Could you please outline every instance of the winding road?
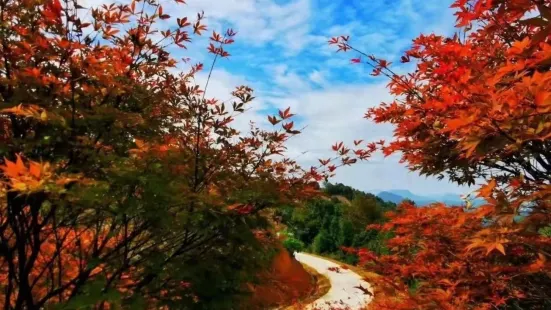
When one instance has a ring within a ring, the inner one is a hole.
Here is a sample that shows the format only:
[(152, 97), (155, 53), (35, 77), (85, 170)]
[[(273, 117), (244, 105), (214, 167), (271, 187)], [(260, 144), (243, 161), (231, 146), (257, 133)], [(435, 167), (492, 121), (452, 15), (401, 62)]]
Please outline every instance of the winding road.
[[(371, 293), (364, 292), (367, 288), (368, 292), (373, 292), (368, 282), (363, 280), (361, 276), (348, 269), (344, 269), (338, 264), (322, 258), (304, 253), (295, 253), (295, 258), (300, 262), (313, 268), (319, 273), (327, 277), (331, 284), (331, 288), (326, 294), (307, 306), (308, 310), (317, 309), (323, 310), (330, 309), (338, 309), (357, 310), (364, 309), (368, 305), (372, 298)], [(340, 268), (331, 270), (328, 268)]]

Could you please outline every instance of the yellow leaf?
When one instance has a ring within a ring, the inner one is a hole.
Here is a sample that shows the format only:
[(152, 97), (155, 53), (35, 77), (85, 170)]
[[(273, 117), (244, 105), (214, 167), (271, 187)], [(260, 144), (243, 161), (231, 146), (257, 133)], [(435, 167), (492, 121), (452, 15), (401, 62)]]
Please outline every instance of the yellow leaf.
[(10, 108), (0, 110), (0, 112), (12, 114), (20, 116), (29, 117), (40, 118), (40, 112), (39, 114), (40, 107), (31, 104), (23, 106), (22, 104), (18, 105), (18, 106)]
[(502, 245), (504, 244), (498, 243), (495, 245), (495, 249), (496, 249), (504, 255), (506, 255), (504, 246)]
[(468, 252), (472, 250), (483, 246), (484, 242), (480, 239), (473, 239), (469, 245), (465, 247), (465, 251)]
[(5, 184), (9, 184), (10, 190), (22, 192), (28, 191), (32, 192), (33, 191), (40, 190), (46, 179), (50, 178), (52, 174), (49, 170), (49, 163), (43, 164), (32, 161), (28, 161), (28, 168), (25, 164), (21, 156), (17, 154), (17, 158), (15, 162), (5, 159), (5, 163), (0, 168), (4, 173), (8, 180)]
[(27, 190), (27, 185), (25, 183), (21, 182), (12, 182), (11, 186), (12, 190), (23, 192)]
[(16, 114), (16, 115), (21, 113), (22, 109), (22, 105), (21, 104), (19, 105), (11, 108), (7, 108), (0, 110), (0, 112), (5, 113), (11, 113)]
[(545, 123), (544, 125), (544, 123), (540, 121), (537, 128), (535, 132), (535, 134), (537, 134), (541, 133), (544, 128)]
[(486, 255), (489, 255), (493, 250), (497, 250), (504, 255), (506, 255), (505, 250), (505, 249), (502, 242), (508, 240), (502, 240), (504, 239), (489, 243), (484, 246), (487, 248)]

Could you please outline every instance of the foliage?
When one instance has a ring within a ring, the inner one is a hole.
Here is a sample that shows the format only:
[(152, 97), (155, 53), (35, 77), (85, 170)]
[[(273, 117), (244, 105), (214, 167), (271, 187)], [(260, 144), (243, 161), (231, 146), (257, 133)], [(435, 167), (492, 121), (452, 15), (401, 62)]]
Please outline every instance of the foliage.
[(374, 223), (383, 220), (383, 212), (387, 210), (388, 202), (382, 205), (378, 202), (377, 198), (373, 196), (361, 195), (357, 195), (350, 203), (347, 207), (343, 209), (343, 215), (346, 220), (351, 223), (351, 224), (355, 230), (361, 230), (365, 229), (366, 223)]
[(551, 238), (551, 226), (545, 226), (547, 227), (540, 228), (538, 231), (538, 233), (546, 237)]
[[(384, 241), (386, 234), (380, 234), (373, 230), (366, 231), (366, 226), (370, 224), (384, 222), (383, 211), (394, 209), (395, 205), (384, 201), (373, 195), (362, 192), (341, 184), (325, 183), (323, 190), (326, 195), (332, 195), (334, 198), (316, 199), (308, 202), (303, 207), (293, 208), (284, 208), (279, 211), (282, 215), (282, 220), (294, 237), (304, 244), (305, 249), (315, 253), (327, 255), (351, 264), (357, 263), (357, 256), (342, 251), (340, 247), (361, 246), (366, 246), (377, 252), (384, 251)], [(353, 201), (340, 200), (336, 197), (350, 197)]]
[(383, 209), (388, 210), (395, 208), (396, 206), (394, 203), (386, 201), (377, 196), (367, 193), (361, 191), (345, 185), (340, 183), (333, 184), (329, 182), (324, 182), (323, 187), (323, 192), (329, 196), (342, 196), (351, 201), (355, 199), (368, 199), (373, 200), (383, 208)]
[(530, 237), (517, 235), (513, 228), (501, 227), (497, 230), (486, 226), (480, 219), (489, 214), (491, 208), (485, 206), (475, 210), (466, 210), (458, 207), (450, 208), (442, 205), (425, 208), (419, 208), (403, 202), (395, 213), (389, 214), (389, 222), (373, 228), (394, 232), (395, 236), (387, 241), (387, 245), (390, 249), (388, 255), (376, 255), (367, 249), (351, 250), (359, 256), (362, 263), (368, 268), (385, 276), (376, 283), (382, 291), (387, 290), (388, 296), (376, 299), (375, 307), (394, 309), (460, 309), (468, 307), (491, 308), (517, 305), (521, 308), (537, 309), (537, 307), (548, 307), (548, 290), (534, 287), (533, 282), (547, 287), (551, 282), (540, 282), (548, 277), (545, 272), (548, 264), (544, 254), (539, 254), (531, 247), (536, 246), (540, 249), (549, 248), (549, 241), (543, 238), (527, 243)]
[[(317, 194), (316, 182), (328, 176), (324, 169), (304, 170), (283, 155), (286, 140), (301, 132), (292, 128), (292, 114), (288, 108), (269, 118), (274, 130), (260, 130), (253, 124), (248, 132), (241, 133), (232, 127), (235, 117), (244, 112), (253, 101), (253, 90), (246, 86), (237, 87), (226, 102), (206, 97), (206, 90), (195, 84), (195, 77), (203, 68), (203, 64), (188, 65), (188, 59), (176, 60), (170, 53), (187, 48), (193, 38), (207, 31), (202, 12), (194, 21), (185, 17), (171, 17), (156, 0), (130, 1), (120, 4), (106, 4), (88, 11), (77, 0), (0, 0), (0, 105), (0, 155), (5, 157), (0, 163), (0, 301), (6, 309), (35, 309), (54, 306), (72, 308), (91, 306), (102, 309), (112, 306), (151, 308), (221, 309), (231, 307), (234, 295), (242, 293), (242, 287), (269, 259), (271, 237), (266, 234), (267, 222), (258, 214), (262, 209), (294, 203)], [(208, 50), (213, 56), (210, 74), (215, 63), (229, 56), (228, 48), (237, 34), (230, 29), (223, 34), (212, 32)], [(185, 2), (176, 0), (170, 6)]]
[(287, 234), (285, 240), (283, 241), (283, 245), (291, 255), (292, 254), (296, 252), (300, 252), (304, 250), (304, 243), (298, 239), (297, 239), (291, 234)]
[(332, 196), (338, 196), (336, 195), (342, 196), (349, 200), (351, 200), (361, 191), (358, 191), (352, 188), (341, 183), (333, 184), (329, 182), (325, 182), (323, 186), (324, 191), (327, 195)]
[[(365, 116), (377, 122), (387, 122), (396, 125), (395, 139), (388, 144), (383, 141), (369, 144), (365, 152), (371, 153), (380, 148), (386, 155), (401, 151), (403, 161), (412, 169), (424, 174), (442, 176), (446, 173), (452, 180), (462, 184), (474, 184), (476, 178), (495, 179), (498, 185), (508, 185), (522, 197), (536, 190), (545, 192), (546, 186), (541, 183), (549, 182), (549, 158), (547, 142), (550, 134), (547, 106), (549, 102), (549, 27), (545, 27), (550, 8), (539, 1), (474, 1), (456, 1), (454, 5), (458, 10), (457, 14), (461, 27), (474, 23), (481, 26), (475, 31), (448, 38), (434, 35), (422, 35), (414, 41), (413, 47), (405, 53), (402, 62), (418, 60), (416, 72), (401, 76), (394, 73), (386, 61), (368, 55), (365, 63), (374, 67), (374, 75), (387, 75), (390, 79), (389, 87), (396, 100), (388, 105), (384, 103), (368, 111)], [(354, 50), (362, 54), (349, 43), (349, 38), (345, 36), (331, 39), (330, 44), (337, 44), (340, 50)], [(533, 18), (523, 19), (527, 13), (534, 10), (539, 13)], [(340, 143), (335, 146), (336, 151), (341, 152), (345, 145)], [(354, 62), (364, 62), (362, 58), (355, 58)]]
[(551, 8), (548, 1), (518, 1), (456, 0), (452, 6), (456, 11), (459, 32), (453, 36), (420, 35), (401, 59), (404, 63), (415, 61), (415, 71), (402, 75), (396, 74), (389, 62), (364, 53), (353, 46), (349, 37), (343, 36), (329, 40), (342, 51), (352, 50), (362, 55), (351, 62), (367, 64), (373, 68), (373, 75), (385, 75), (390, 79), (389, 88), (396, 100), (369, 109), (365, 117), (379, 123), (389, 123), (395, 126), (393, 141), (368, 143), (366, 148), (355, 142), (356, 149), (348, 149), (341, 141), (332, 148), (340, 154), (344, 152), (356, 155), (356, 160), (366, 159), (378, 149), (387, 155), (399, 152), (410, 168), (423, 174), (449, 178), (459, 184), (473, 184), (478, 180), (486, 181), (477, 194), (489, 203), (477, 208), (451, 208), (440, 206), (418, 209), (406, 203), (395, 213), (389, 213), (390, 222), (376, 228), (396, 234), (387, 242), (390, 254), (378, 256), (365, 249), (352, 251), (382, 274), (381, 287), (394, 288), (398, 297), (379, 299), (379, 306), (394, 309), (491, 309), (495, 308), (532, 309), (549, 308), (551, 241), (537, 232), (550, 225), (551, 120), (549, 111), (551, 103)]

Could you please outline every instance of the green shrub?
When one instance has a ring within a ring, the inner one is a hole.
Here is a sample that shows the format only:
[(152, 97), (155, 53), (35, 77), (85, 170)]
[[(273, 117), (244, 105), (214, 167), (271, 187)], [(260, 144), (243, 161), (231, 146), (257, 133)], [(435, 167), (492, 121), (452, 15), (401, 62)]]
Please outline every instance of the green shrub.
[(329, 253), (335, 250), (336, 248), (334, 242), (331, 238), (329, 234), (324, 230), (322, 230), (314, 239), (312, 246), (312, 250), (316, 253), (320, 254), (325, 253)]
[(295, 252), (299, 252), (303, 251), (304, 248), (304, 244), (299, 240), (291, 237), (289, 238), (288, 238), (283, 242), (283, 246), (286, 248), (288, 252), (292, 254)]
[(539, 229), (538, 232), (541, 235), (546, 237), (550, 237), (551, 239), (551, 225), (549, 226), (547, 226)]

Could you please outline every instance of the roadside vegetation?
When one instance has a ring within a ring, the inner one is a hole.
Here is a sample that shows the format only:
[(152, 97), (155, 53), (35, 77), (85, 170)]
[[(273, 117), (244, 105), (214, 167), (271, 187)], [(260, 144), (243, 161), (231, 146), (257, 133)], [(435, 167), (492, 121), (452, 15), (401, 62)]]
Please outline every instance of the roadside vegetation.
[(367, 225), (385, 222), (384, 212), (396, 209), (395, 203), (386, 202), (371, 194), (362, 192), (341, 184), (333, 184), (326, 182), (322, 189), (324, 196), (308, 202), (303, 207), (291, 207), (281, 208), (277, 212), (287, 229), (283, 232), (287, 237), (284, 242), (285, 247), (292, 253), (302, 251), (320, 254), (351, 264), (356, 264), (359, 256), (344, 251), (342, 247), (366, 247), (377, 253), (388, 253), (384, 240), (389, 239), (392, 233), (380, 233), (375, 230), (366, 230)]

